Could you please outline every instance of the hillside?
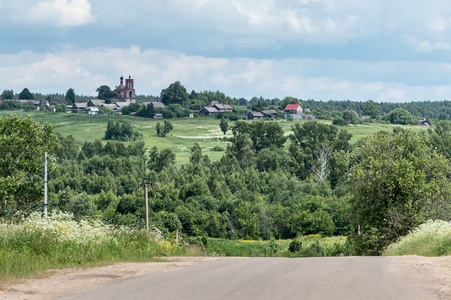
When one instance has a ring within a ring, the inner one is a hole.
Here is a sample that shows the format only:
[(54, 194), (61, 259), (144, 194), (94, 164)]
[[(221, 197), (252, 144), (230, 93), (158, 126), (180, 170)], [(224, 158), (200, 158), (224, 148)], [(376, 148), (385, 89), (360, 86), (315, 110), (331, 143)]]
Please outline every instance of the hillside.
[[(213, 162), (223, 157), (224, 151), (214, 151), (214, 147), (226, 149), (228, 142), (223, 140), (224, 136), (219, 127), (220, 120), (212, 117), (200, 117), (191, 119), (187, 118), (175, 118), (169, 120), (174, 126), (174, 128), (167, 137), (157, 137), (155, 127), (158, 122), (162, 123), (162, 120), (135, 117), (131, 116), (93, 116), (59, 113), (50, 113), (14, 111), (0, 111), (0, 116), (8, 116), (13, 113), (23, 117), (28, 116), (41, 123), (48, 121), (56, 127), (55, 131), (63, 136), (73, 135), (76, 143), (81, 146), (86, 142), (91, 142), (97, 139), (103, 140), (108, 121), (112, 119), (116, 121), (124, 120), (128, 122), (138, 131), (143, 134), (143, 140), (147, 149), (149, 149), (155, 146), (160, 149), (169, 148), (176, 154), (176, 160), (178, 165), (188, 162), (190, 151), (194, 143), (198, 143), (202, 149), (203, 153), (207, 155)], [(345, 127), (352, 136), (351, 142), (353, 143), (364, 137), (382, 130), (392, 132), (393, 128), (402, 125), (372, 123), (363, 125), (350, 125)], [(304, 121), (297, 121), (277, 120), (276, 122), (281, 126), (286, 136), (292, 132), (291, 126), (297, 122), (306, 122)], [(401, 127), (416, 131), (427, 130), (426, 126), (406, 125)], [(226, 133), (226, 137), (231, 137), (231, 130)], [(229, 121), (229, 127), (233, 126), (233, 121)], [(330, 121), (320, 121), (322, 122), (330, 124)]]

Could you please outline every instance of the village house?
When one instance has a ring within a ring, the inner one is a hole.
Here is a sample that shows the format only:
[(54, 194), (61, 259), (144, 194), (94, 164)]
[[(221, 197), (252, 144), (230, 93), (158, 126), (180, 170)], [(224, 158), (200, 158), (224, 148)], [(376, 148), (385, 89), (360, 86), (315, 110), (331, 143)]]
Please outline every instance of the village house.
[(218, 109), (214, 107), (206, 106), (207, 107), (203, 107), (199, 113), (201, 114), (199, 115), (210, 116), (211, 116), (219, 114), (219, 113)]
[(156, 101), (154, 102), (141, 102), (141, 104), (145, 107), (146, 107), (152, 103), (155, 109), (164, 109), (167, 107), (161, 102)]
[(246, 118), (247, 120), (260, 119), (264, 118), (264, 115), (260, 112), (248, 112), (246, 116)]
[(99, 113), (99, 109), (96, 107), (88, 107), (87, 111), (88, 113), (88, 115), (98, 115)]
[(278, 115), (277, 111), (273, 110), (262, 110), (261, 112), (265, 117), (276, 118), (278, 117)]
[(420, 120), (418, 121), (418, 125), (425, 126), (430, 126), (430, 124), (425, 118), (424, 120)]
[(127, 102), (116, 102), (115, 104), (116, 106), (115, 111), (120, 112), (122, 108), (127, 106), (131, 103)]
[(289, 104), (285, 107), (284, 111), (286, 114), (295, 115), (301, 115), (303, 114), (303, 110), (300, 105), (301, 104)]
[(113, 111), (116, 111), (118, 107), (117, 106), (116, 104), (112, 103), (110, 104), (104, 104), (100, 107), (104, 107), (109, 109)]
[(212, 103), (212, 105), (210, 105), (218, 110), (218, 112), (233, 112), (233, 108), (230, 105), (217, 103)]
[(86, 102), (77, 102), (79, 103), (74, 103), (74, 105), (72, 107), (72, 111), (73, 113), (86, 112), (88, 107), (88, 103)]
[(88, 106), (90, 107), (94, 106), (97, 107), (101, 107), (105, 105), (106, 104), (105, 100), (97, 99), (90, 99), (92, 100), (88, 101)]

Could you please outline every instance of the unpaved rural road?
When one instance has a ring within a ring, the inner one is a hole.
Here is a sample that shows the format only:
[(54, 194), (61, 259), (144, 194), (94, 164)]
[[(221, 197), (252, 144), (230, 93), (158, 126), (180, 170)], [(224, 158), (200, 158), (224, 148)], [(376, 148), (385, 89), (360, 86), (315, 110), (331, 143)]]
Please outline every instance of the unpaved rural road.
[(406, 256), (402, 257), (346, 257), (324, 258), (242, 258), (220, 257), (183, 257), (165, 258), (169, 262), (147, 263), (122, 263), (96, 268), (58, 270), (48, 277), (0, 285), (0, 299), (20, 299), (31, 300), (54, 299), (97, 299), (248, 299), (375, 299), (451, 299), (451, 257), (432, 257)]

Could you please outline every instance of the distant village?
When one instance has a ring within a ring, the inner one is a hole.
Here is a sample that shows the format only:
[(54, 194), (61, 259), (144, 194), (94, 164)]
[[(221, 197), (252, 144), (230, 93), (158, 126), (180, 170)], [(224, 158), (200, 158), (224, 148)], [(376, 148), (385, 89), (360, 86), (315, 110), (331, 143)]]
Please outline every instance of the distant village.
[[(134, 81), (130, 76), (125, 80), (121, 75), (120, 84), (113, 90), (114, 96), (107, 101), (99, 99), (92, 99), (87, 102), (79, 102), (69, 105), (65, 99), (27, 100), (0, 100), (0, 105), (5, 101), (14, 101), (23, 105), (33, 105), (37, 111), (42, 110), (57, 111), (58, 106), (65, 106), (67, 112), (77, 114), (85, 114), (92, 116), (102, 114), (102, 108), (106, 108), (112, 114), (122, 114), (123, 109), (131, 104), (136, 104), (141, 105), (145, 108), (152, 105), (156, 112), (153, 114), (153, 118), (160, 119), (164, 117), (164, 113), (158, 112), (166, 109), (166, 105), (160, 101), (144, 102), (137, 102)], [(287, 104), (284, 108), (274, 109), (269, 109), (258, 111), (247, 111), (241, 118), (250, 120), (268, 118), (315, 119), (308, 109), (304, 110), (300, 104)], [(227, 104), (212, 101), (210, 104), (202, 106), (201, 110), (193, 110), (189, 115), (190, 119), (196, 116), (216, 116), (223, 113), (234, 113), (233, 107)], [(134, 115), (133, 111), (130, 115)]]

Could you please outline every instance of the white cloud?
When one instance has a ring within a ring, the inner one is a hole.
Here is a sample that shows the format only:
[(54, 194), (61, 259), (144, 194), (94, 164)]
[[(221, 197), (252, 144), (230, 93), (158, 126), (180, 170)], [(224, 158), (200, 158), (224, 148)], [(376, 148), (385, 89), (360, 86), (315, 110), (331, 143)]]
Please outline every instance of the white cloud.
[(448, 28), (449, 24), (449, 20), (450, 19), (446, 20), (440, 17), (436, 18), (434, 18), (434, 19), (430, 21), (430, 25), (429, 26), (432, 31), (441, 32), (442, 32)]
[(78, 26), (87, 24), (95, 21), (96, 17), (91, 12), (92, 8), (89, 0), (54, 0), (52, 1), (44, 1), (39, 3), (36, 7), (32, 8), (30, 12), (31, 18), (35, 22), (55, 25), (60, 26)]
[[(25, 86), (33, 92), (50, 93), (64, 93), (69, 88), (74, 88), (77, 94), (94, 95), (98, 87), (105, 84), (113, 88), (118, 85), (120, 75), (131, 75), (135, 80), (135, 85), (138, 94), (159, 95), (161, 91), (175, 81), (181, 81), (188, 91), (219, 90), (230, 96), (250, 98), (257, 96), (268, 98), (291, 96), (303, 99), (365, 101), (369, 99), (376, 101), (410, 101), (451, 99), (451, 86), (440, 82), (436, 78), (451, 78), (451, 68), (449, 64), (440, 64), (428, 62), (419, 62), (412, 65), (404, 61), (398, 62), (394, 61), (377, 63), (354, 61), (295, 59), (280, 60), (235, 58), (213, 58), (187, 55), (176, 52), (157, 50), (143, 50), (137, 47), (131, 47), (126, 49), (108, 48), (91, 49), (80, 51), (68, 47), (60, 53), (48, 54), (40, 54), (28, 52), (0, 56), (0, 79), (5, 89), (12, 89), (19, 93)], [(414, 82), (426, 82), (427, 78), (432, 84), (417, 84)], [(391, 78), (394, 69), (398, 73)], [(423, 72), (412, 72), (415, 68)], [(375, 71), (365, 73), (361, 70)], [(346, 73), (342, 72), (345, 65)], [(403, 77), (403, 81), (396, 80)]]
[(451, 50), (451, 45), (448, 41), (444, 41), (436, 40), (438, 41), (433, 41), (429, 39), (420, 39), (415, 36), (407, 35), (406, 34), (405, 39), (407, 42), (415, 51), (420, 52), (428, 52), (440, 50)]

